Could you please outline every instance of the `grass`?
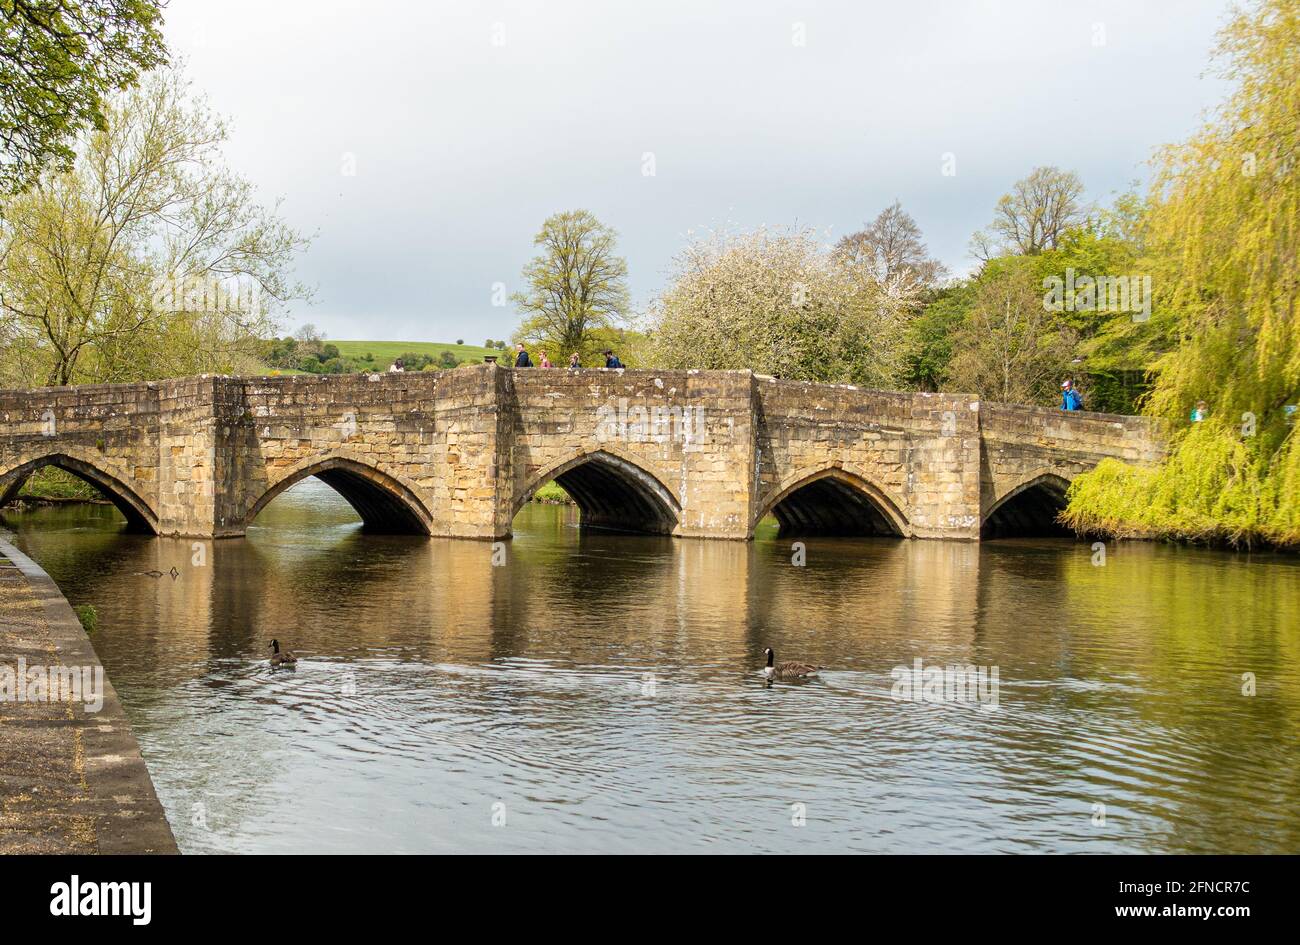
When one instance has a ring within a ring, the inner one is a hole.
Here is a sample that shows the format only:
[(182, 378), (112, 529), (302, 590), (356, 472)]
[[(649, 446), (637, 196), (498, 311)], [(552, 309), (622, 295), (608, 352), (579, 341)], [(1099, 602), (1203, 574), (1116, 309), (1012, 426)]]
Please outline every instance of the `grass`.
[[(436, 360), (444, 352), (450, 352), (465, 365), (483, 364), (486, 355), (496, 355), (509, 364), (513, 358), (512, 349), (503, 350), (475, 345), (461, 345), (449, 342), (344, 340), (327, 340), (327, 344), (333, 345), (339, 352), (339, 356), (348, 366), (348, 372), (386, 372), (396, 358), (406, 355), (426, 355)], [(261, 373), (265, 375), (300, 375), (310, 373), (301, 370), (263, 365)]]
[[(349, 340), (327, 339), (326, 343), (335, 347), (351, 372), (386, 372), (395, 359), (404, 355), (425, 355), (437, 360), (443, 352), (449, 352), (465, 365), (483, 364), (485, 356), (496, 356), (502, 364), (510, 366), (514, 359), (514, 349), (512, 344), (505, 349), (490, 348), (483, 346), (448, 342)], [(625, 365), (638, 366), (644, 362), (638, 354), (646, 346), (646, 336), (632, 331), (621, 331), (608, 342), (619, 352)], [(307, 373), (299, 370), (263, 366), (263, 373), (287, 375)], [(566, 357), (555, 360), (558, 367), (568, 363)], [(540, 349), (534, 345), (530, 350), (535, 357)], [(587, 367), (598, 366), (588, 357)]]
[(92, 605), (88, 604), (74, 606), (74, 610), (83, 628), (88, 635), (94, 634), (97, 628), (98, 617), (96, 608)]

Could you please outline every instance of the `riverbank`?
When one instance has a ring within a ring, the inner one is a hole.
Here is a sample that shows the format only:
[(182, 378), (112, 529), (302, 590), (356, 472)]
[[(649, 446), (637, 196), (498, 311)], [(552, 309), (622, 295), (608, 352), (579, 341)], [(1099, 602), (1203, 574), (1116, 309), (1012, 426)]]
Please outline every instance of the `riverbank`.
[[(85, 631), (62, 593), (38, 565), (0, 537), (0, 784), (0, 854), (131, 854), (179, 852), (124, 711)], [(69, 679), (69, 670), (91, 683), (73, 699), (46, 699), (57, 678)], [(18, 696), (18, 676), (25, 676), (26, 689)]]

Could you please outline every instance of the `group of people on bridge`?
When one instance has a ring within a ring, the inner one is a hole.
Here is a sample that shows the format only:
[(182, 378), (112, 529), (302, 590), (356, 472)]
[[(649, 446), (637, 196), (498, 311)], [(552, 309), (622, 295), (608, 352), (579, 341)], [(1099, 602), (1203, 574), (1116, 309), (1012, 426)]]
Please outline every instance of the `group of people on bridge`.
[[(515, 347), (517, 352), (514, 364), (515, 368), (530, 368), (534, 366), (533, 362), (524, 345), (520, 343)], [(608, 369), (623, 369), (624, 365), (615, 353), (611, 349), (606, 349), (603, 354), (605, 360), (604, 367)], [(544, 368), (551, 368), (555, 366), (550, 360), (545, 351), (540, 351), (537, 366)], [(402, 358), (397, 358), (389, 368), (389, 373), (405, 373), (405, 366)], [(579, 369), (583, 367), (578, 352), (574, 352), (570, 355), (568, 369)]]
[[(529, 353), (523, 344), (519, 343), (516, 348), (515, 368), (530, 368), (534, 365)], [(621, 369), (625, 367), (615, 353), (610, 349), (606, 349), (603, 353), (606, 369)], [(539, 353), (537, 366), (544, 368), (553, 368), (554, 364), (549, 359), (547, 354), (544, 350)], [(580, 355), (576, 352), (572, 352), (569, 358), (568, 369), (578, 369), (584, 366), (580, 362)]]

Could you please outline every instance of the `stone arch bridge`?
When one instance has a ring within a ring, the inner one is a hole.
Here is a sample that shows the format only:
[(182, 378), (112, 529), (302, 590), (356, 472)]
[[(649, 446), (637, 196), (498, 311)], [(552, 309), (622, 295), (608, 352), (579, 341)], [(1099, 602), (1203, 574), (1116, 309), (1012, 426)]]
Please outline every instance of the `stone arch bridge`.
[(0, 391), (0, 502), (10, 499), (32, 471), (51, 464), (99, 486), (135, 528), (166, 536), (237, 537), (283, 489), (314, 475), (342, 493), (372, 531), (494, 539), (510, 536), (513, 516), (538, 488), (554, 479), (573, 495), (584, 525), (692, 537), (749, 539), (759, 521), (771, 513), (784, 533), (896, 535), (904, 537), (966, 539), (1050, 530), (1070, 479), (1108, 457), (1149, 464), (1161, 456), (1159, 431), (1148, 419), (985, 403), (965, 395), (892, 393), (775, 379), (746, 371), (518, 370), (486, 365), (441, 372), (261, 377), (206, 376), (156, 382)]

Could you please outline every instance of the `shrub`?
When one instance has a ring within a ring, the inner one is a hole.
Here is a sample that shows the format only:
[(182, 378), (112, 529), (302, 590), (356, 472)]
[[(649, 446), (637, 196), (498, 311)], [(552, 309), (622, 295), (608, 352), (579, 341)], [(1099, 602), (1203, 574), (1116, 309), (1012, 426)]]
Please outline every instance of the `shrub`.
[(1104, 460), (1097, 468), (1076, 478), (1068, 493), (1069, 506), (1061, 519), (1079, 532), (1109, 535), (1120, 538), (1153, 538), (1221, 542), (1243, 547), (1264, 543), (1285, 547), (1300, 546), (1300, 448), (1293, 434), (1274, 452), (1262, 438), (1242, 438), (1238, 429), (1211, 418), (1196, 425), (1175, 443), (1164, 465), (1157, 468), (1132, 467), (1114, 459)]

